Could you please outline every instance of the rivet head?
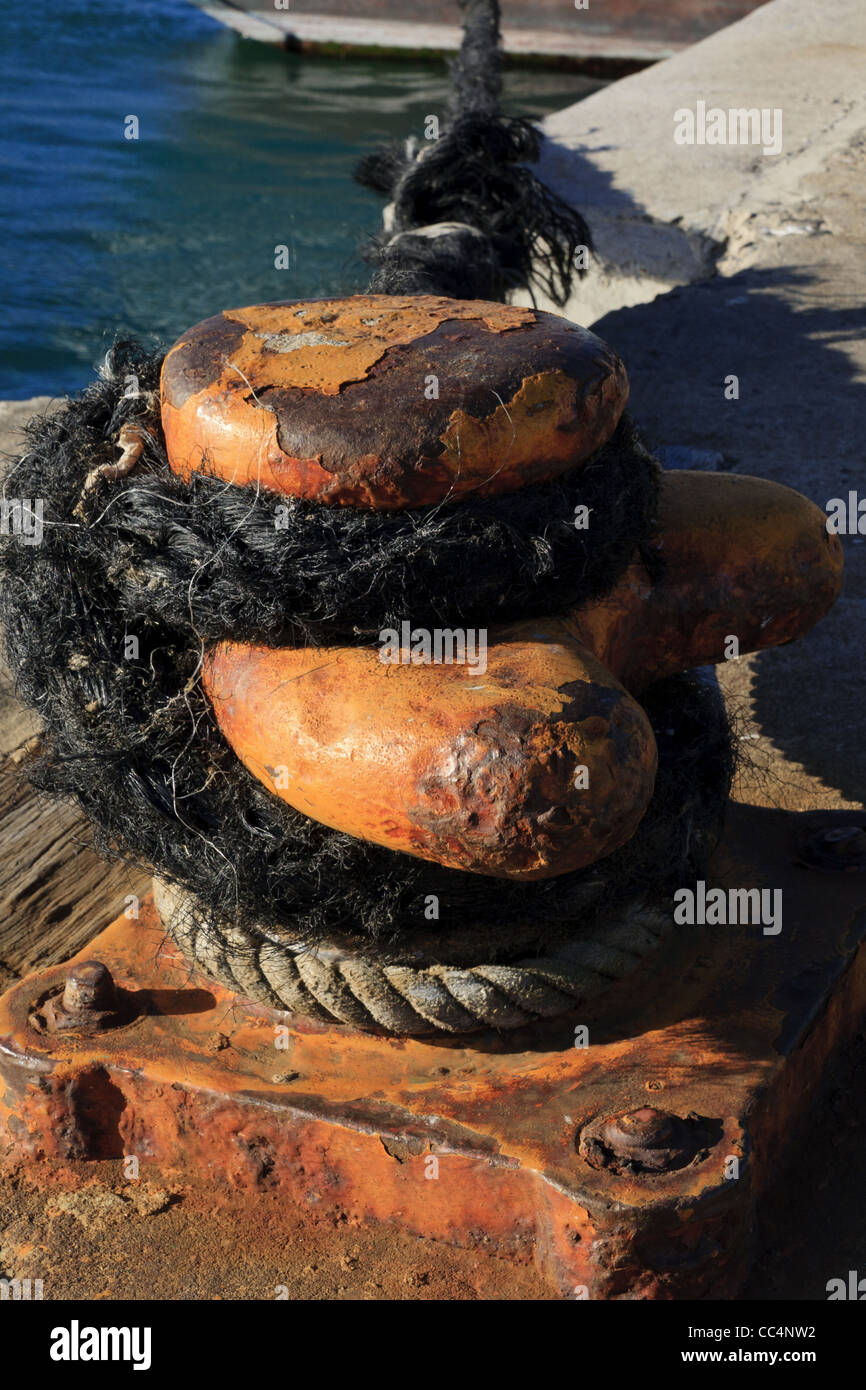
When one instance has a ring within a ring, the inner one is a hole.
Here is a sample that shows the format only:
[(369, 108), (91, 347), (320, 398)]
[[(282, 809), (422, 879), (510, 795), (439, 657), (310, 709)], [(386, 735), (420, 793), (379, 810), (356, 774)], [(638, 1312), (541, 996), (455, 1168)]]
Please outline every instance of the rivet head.
[(866, 823), (852, 822), (832, 825), (806, 834), (799, 843), (795, 860), (807, 867), (840, 872), (866, 872)]
[(592, 1167), (633, 1174), (667, 1172), (682, 1168), (698, 1160), (702, 1153), (716, 1143), (721, 1127), (719, 1122), (705, 1119), (693, 1113), (684, 1118), (650, 1106), (592, 1122), (583, 1129), (579, 1143), (579, 1153)]

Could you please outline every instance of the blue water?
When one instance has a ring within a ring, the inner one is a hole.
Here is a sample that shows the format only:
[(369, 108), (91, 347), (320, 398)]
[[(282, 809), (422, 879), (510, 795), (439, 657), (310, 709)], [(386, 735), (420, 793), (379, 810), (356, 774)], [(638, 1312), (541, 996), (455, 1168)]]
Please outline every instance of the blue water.
[[(3, 117), (0, 138), (0, 398), (63, 393), (81, 387), (117, 332), (168, 344), (190, 325), (224, 308), (265, 300), (354, 291), (366, 283), (357, 247), (379, 225), (381, 201), (352, 182), (353, 162), (379, 140), (422, 133), (426, 114), (441, 114), (448, 85), (443, 63), (303, 58), (239, 38), (182, 0), (67, 0), (36, 8), (6, 0), (1, 18)], [(528, 70), (507, 76), (507, 107), (535, 116), (569, 104), (600, 85), (577, 75)], [(139, 140), (124, 139), (125, 117), (138, 116)], [(275, 246), (289, 247), (290, 269), (276, 270)]]

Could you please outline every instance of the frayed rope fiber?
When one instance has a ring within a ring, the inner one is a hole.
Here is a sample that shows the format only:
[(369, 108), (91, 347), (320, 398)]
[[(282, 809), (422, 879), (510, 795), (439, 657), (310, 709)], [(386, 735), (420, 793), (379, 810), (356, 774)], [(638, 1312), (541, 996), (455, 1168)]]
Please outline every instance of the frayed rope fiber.
[(591, 233), (581, 214), (544, 185), (529, 166), (538, 159), (543, 135), (528, 119), (504, 117), (500, 112), (501, 70), (498, 5), (486, 0), (460, 0), (464, 15), (464, 35), (460, 53), (451, 66), (451, 93), (445, 128), (439, 138), (419, 145), (415, 140), (388, 145), (363, 157), (355, 170), (357, 182), (390, 198), (388, 233), (372, 238), (363, 254), (376, 268), (369, 287), (369, 293), (434, 293), (463, 298), (502, 299), (513, 289), (539, 290), (560, 307), (568, 300), (574, 276), (586, 273), (578, 250), (592, 251)]
[[(526, 885), (447, 870), (328, 829), (286, 805), (249, 775), (225, 742), (198, 680), (204, 642), (226, 637), (266, 640), (361, 640), (406, 608), (454, 626), (487, 613), (501, 595), (502, 617), (550, 610), (610, 587), (651, 520), (657, 468), (627, 427), (608, 448), (605, 467), (500, 499), (379, 516), (303, 503), (290, 507), (290, 530), (275, 530), (272, 516), (285, 500), (201, 478), (184, 484), (168, 471), (153, 398), (158, 364), (128, 347), (117, 350), (103, 377), (56, 414), (30, 424), (28, 450), (7, 477), (7, 492), (44, 499), (44, 539), (38, 547), (6, 543), (0, 551), (2, 601), (8, 656), (21, 696), (38, 711), (46, 727), (45, 754), (31, 776), (44, 791), (75, 797), (97, 828), (97, 847), (142, 863), (193, 893), (217, 922), (248, 926), (266, 920), (298, 941), (317, 941), (339, 930), (381, 940), (423, 925), (425, 898), (436, 893), (444, 917), (494, 929), (504, 919), (531, 924), (536, 938), (583, 920), (604, 899), (681, 880), (711, 844), (730, 783), (730, 743), (723, 706), (714, 691), (686, 676), (650, 688), (642, 699), (658, 736), (660, 763), (655, 796), (635, 836), (624, 848), (585, 871)], [(124, 423), (151, 430), (143, 458), (130, 476), (84, 490), (94, 467), (117, 460), (114, 442)], [(611, 551), (586, 552), (570, 519), (587, 473), (597, 506), (611, 521), (590, 529), (608, 536)], [(605, 491), (605, 476), (620, 460), (619, 491)], [(142, 395), (124, 396), (123, 383), (137, 374)], [(136, 636), (138, 656), (127, 660), (126, 638)]]
[[(510, 290), (523, 287), (539, 290), (560, 307), (567, 301), (574, 276), (580, 248), (592, 249), (591, 233), (581, 215), (543, 185), (524, 161), (536, 161), (540, 152), (541, 134), (525, 119), (469, 115), (457, 118), (439, 140), (420, 151), (411, 143), (363, 156), (355, 175), (362, 185), (391, 196), (390, 230), (370, 240), (363, 254), (376, 268), (369, 286), (369, 293), (439, 293), (462, 298), (503, 299)], [(425, 236), (419, 228), (444, 228), (451, 224), (463, 229)]]

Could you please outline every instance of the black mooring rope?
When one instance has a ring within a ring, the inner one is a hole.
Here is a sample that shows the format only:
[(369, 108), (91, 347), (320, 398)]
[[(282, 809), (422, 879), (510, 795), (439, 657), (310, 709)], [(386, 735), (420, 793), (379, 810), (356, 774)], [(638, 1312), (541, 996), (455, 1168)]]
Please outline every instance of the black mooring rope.
[(592, 248), (590, 230), (580, 214), (541, 183), (529, 165), (537, 160), (543, 135), (529, 120), (505, 117), (500, 111), (501, 71), (499, 8), (497, 0), (459, 0), (464, 13), (464, 35), (459, 55), (451, 67), (452, 85), (445, 127), (435, 141), (387, 146), (362, 158), (355, 173), (359, 182), (391, 198), (387, 232), (370, 240), (363, 254), (376, 268), (369, 285), (370, 293), (429, 293), (461, 298), (502, 299), (513, 289), (540, 290), (560, 307), (568, 300), (575, 277), (585, 274), (585, 257), (577, 259), (579, 247)]

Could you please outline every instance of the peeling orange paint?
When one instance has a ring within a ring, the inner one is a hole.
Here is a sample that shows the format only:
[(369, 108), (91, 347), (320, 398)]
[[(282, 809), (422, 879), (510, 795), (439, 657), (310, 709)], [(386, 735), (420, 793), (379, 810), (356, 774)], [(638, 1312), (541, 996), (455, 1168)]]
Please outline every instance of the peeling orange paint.
[[(527, 376), (510, 400), (501, 400), (489, 415), (480, 419), (461, 409), (455, 410), (442, 437), (444, 450), (441, 461), (451, 458), (451, 468), (457, 473), (465, 491), (473, 483), (482, 496), (495, 480), (497, 491), (516, 490), (541, 476), (548, 475), (552, 458), (568, 467), (574, 456), (575, 383), (561, 370)], [(580, 419), (581, 437), (590, 443), (587, 452), (594, 452), (609, 436), (610, 411), (607, 407), (608, 374), (599, 372), (598, 392), (585, 394)]]
[[(294, 305), (268, 304), (223, 311), (224, 318), (244, 325), (250, 331), (235, 359), (237, 367), (256, 376), (261, 373), (263, 361), (267, 361), (268, 385), (276, 387), (300, 387), (327, 395), (338, 394), (346, 384), (362, 380), (389, 349), (415, 342), (446, 321), (478, 320), (495, 334), (527, 326), (537, 321), (534, 310), (479, 301), (461, 301), (435, 296), (360, 296), (340, 300), (308, 301)], [(268, 358), (262, 358), (261, 343), (267, 348)]]
[(627, 401), (628, 380), (617, 354), (587, 331), (554, 315), (510, 306), (429, 296), (360, 296), (349, 299), (270, 304), (228, 311), (193, 328), (166, 354), (161, 377), (162, 420), (170, 466), (185, 480), (199, 471), (239, 486), (256, 486), (333, 505), (396, 510), (456, 499), (470, 492), (494, 496), (554, 477), (583, 463), (611, 437)]

